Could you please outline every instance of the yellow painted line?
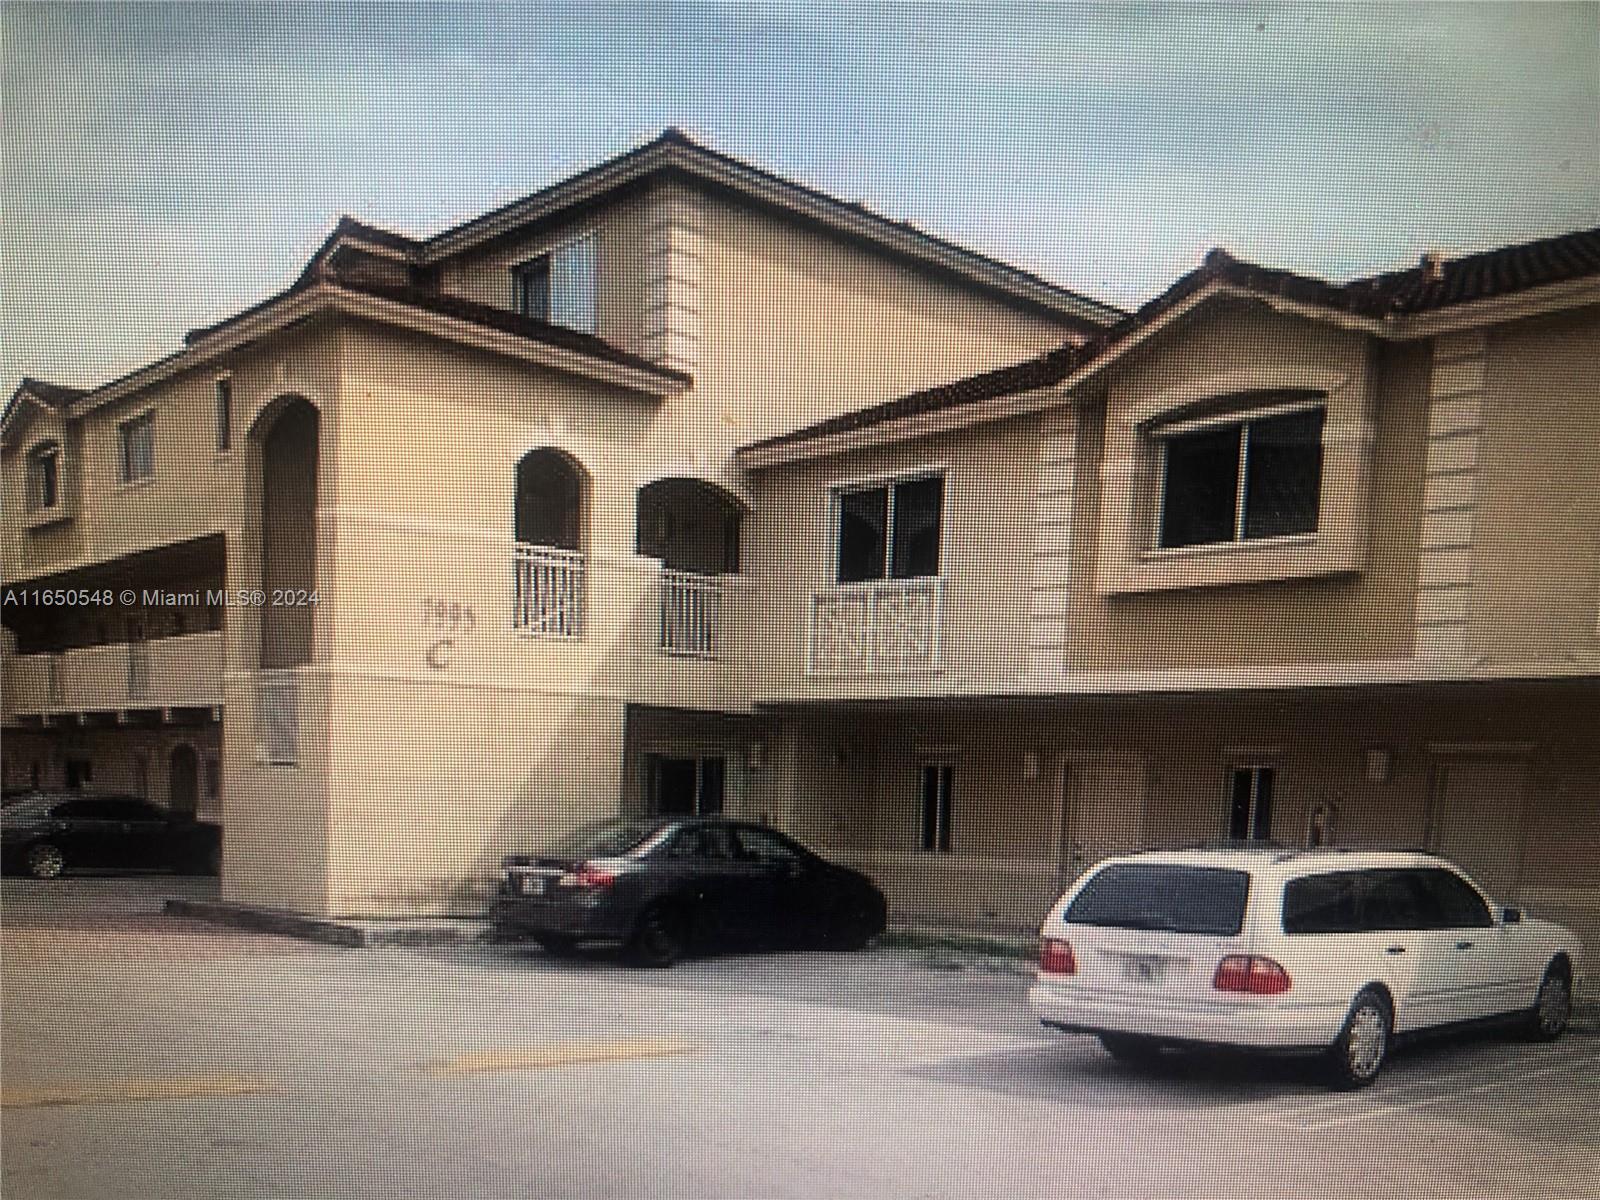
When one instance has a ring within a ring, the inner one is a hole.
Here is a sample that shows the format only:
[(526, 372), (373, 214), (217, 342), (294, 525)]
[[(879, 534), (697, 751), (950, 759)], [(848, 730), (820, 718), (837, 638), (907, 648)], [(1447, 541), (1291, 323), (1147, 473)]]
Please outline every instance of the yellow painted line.
[(202, 1076), (149, 1079), (124, 1079), (32, 1085), (7, 1086), (0, 1093), (0, 1106), (11, 1108), (119, 1103), (126, 1102), (183, 1099), (254, 1094), (270, 1090), (275, 1086), (271, 1081), (255, 1077), (231, 1075)]
[(544, 1069), (572, 1065), (669, 1057), (693, 1053), (698, 1048), (693, 1043), (675, 1039), (633, 1039), (609, 1041), (577, 1041), (553, 1043), (522, 1048), (476, 1052), (424, 1062), (420, 1067), (427, 1073), (440, 1076), (522, 1069)]

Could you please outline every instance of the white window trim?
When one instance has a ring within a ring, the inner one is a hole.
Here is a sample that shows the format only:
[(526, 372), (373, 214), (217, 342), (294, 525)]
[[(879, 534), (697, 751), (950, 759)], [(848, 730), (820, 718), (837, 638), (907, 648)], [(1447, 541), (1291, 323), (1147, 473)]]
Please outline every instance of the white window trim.
[[(60, 439), (48, 438), (35, 443), (24, 455), (24, 497), (23, 510), (26, 522), (29, 527), (51, 524), (69, 515), (67, 490), (65, 449)], [(35, 502), (39, 491), (35, 470), (47, 459), (54, 459), (54, 500), (48, 505)]]
[[(942, 465), (830, 483), (828, 509), (828, 587), (843, 588), (901, 580), (944, 579), (948, 547), (949, 471)], [(894, 489), (901, 484), (918, 482), (935, 478), (941, 479), (941, 491), (938, 570), (933, 575), (900, 577), (892, 575), (894, 523)], [(848, 493), (875, 490), (880, 488), (886, 489), (886, 507), (884, 573), (878, 577), (847, 582), (840, 582), (838, 557), (843, 496)]]
[[(152, 406), (118, 421), (116, 449), (117, 457), (117, 480), (120, 487), (126, 488), (146, 486), (154, 481), (156, 474), (155, 407)], [(150, 469), (148, 474), (130, 478), (127, 473), (129, 467), (127, 433), (130, 427), (141, 422), (147, 422), (150, 430)]]
[[(529, 315), (527, 306), (523, 302), (523, 274), (542, 259), (548, 259), (547, 285), (550, 289), (546, 299), (547, 315), (543, 318), (547, 323), (578, 332), (593, 335), (598, 332), (599, 315), (600, 267), (600, 241), (598, 228), (589, 228), (577, 234), (548, 243), (532, 254), (520, 259), (510, 267), (512, 310), (522, 315)], [(594, 272), (587, 325), (572, 325), (556, 320), (551, 309), (553, 305), (556, 257), (561, 252), (585, 242), (593, 244)]]
[(1238, 772), (1247, 771), (1253, 773), (1252, 786), (1244, 838), (1235, 840), (1271, 840), (1272, 822), (1269, 818), (1267, 839), (1256, 839), (1249, 831), (1255, 828), (1259, 795), (1259, 771), (1271, 771), (1273, 780), (1271, 805), (1273, 818), (1278, 814), (1281, 795), (1281, 765), (1273, 761), (1236, 760), (1229, 763), (1225, 771), (1221, 835), (1222, 839), (1232, 839), (1233, 781)]

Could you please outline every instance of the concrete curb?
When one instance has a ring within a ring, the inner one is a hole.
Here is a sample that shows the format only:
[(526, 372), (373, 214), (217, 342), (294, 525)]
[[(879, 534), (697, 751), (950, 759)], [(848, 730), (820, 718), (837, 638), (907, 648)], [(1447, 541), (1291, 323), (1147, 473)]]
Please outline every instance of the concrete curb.
[(488, 922), (468, 919), (436, 919), (407, 922), (312, 917), (282, 910), (212, 901), (168, 897), (162, 909), (169, 916), (348, 948), (401, 947), (435, 947), (478, 943), (493, 940)]

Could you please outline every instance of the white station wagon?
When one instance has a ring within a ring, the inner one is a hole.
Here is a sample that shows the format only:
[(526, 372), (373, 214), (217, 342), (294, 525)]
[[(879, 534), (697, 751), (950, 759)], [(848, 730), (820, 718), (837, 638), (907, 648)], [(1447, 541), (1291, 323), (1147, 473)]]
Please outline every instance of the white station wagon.
[(1111, 1055), (1126, 1061), (1151, 1056), (1166, 1046), (1220, 1045), (1267, 1051), (1324, 1052), (1336, 1086), (1360, 1088), (1378, 1076), (1395, 1036), (1466, 1021), (1516, 1016), (1534, 1038), (1554, 1039), (1566, 1029), (1582, 952), (1574, 933), (1552, 922), (1528, 919), (1516, 908), (1497, 908), (1467, 876), (1437, 855), (1396, 851), (1292, 850), (1277, 847), (1149, 852), (1106, 860), (1080, 879), (1054, 907), (1042, 926), (1039, 969), (1028, 999), (1042, 1023), (1057, 1030), (1097, 1034)]

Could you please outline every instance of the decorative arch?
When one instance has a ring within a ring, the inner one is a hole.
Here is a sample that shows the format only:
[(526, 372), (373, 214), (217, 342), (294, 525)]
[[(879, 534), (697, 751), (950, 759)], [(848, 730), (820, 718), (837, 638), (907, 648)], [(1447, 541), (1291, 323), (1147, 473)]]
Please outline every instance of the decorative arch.
[(578, 459), (566, 451), (552, 446), (541, 446), (530, 450), (517, 461), (514, 476), (513, 533), (515, 542), (581, 553), (585, 547), (591, 476)]
[[(316, 591), (317, 533), (320, 439), (320, 411), (311, 401), (300, 395), (285, 395), (268, 402), (251, 424), (249, 436), (259, 450), (261, 587), (269, 596), (276, 591)], [(315, 606), (307, 604), (262, 606), (260, 668), (273, 669), (302, 666), (312, 660)]]
[(706, 575), (732, 574), (739, 570), (740, 529), (746, 509), (739, 499), (717, 484), (700, 478), (673, 476), (655, 480), (638, 489), (636, 509), (636, 550), (640, 555), (660, 559), (668, 569)]

